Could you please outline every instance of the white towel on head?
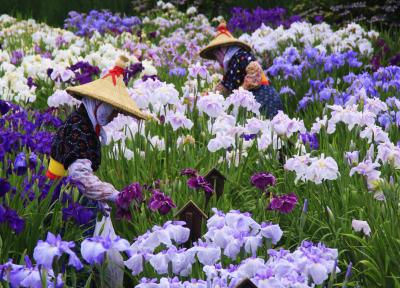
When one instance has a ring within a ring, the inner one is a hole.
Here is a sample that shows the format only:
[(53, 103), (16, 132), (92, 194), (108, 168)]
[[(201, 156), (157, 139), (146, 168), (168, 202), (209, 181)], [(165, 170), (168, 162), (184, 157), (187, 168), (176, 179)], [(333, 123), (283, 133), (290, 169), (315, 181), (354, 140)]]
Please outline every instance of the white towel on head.
[[(115, 109), (114, 107), (106, 103), (88, 97), (84, 97), (82, 100), (93, 126), (95, 129), (97, 124), (101, 126), (100, 133), (101, 141), (102, 145), (107, 143), (107, 136), (105, 130), (102, 128), (109, 123), (109, 118)], [(97, 106), (97, 111), (95, 110)]]

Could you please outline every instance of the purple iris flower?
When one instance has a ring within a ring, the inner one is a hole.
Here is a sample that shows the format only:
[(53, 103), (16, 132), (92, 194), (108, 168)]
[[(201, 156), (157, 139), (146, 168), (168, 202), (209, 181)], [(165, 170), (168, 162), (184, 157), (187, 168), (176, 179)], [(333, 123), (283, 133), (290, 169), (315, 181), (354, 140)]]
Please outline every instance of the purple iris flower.
[(276, 178), (270, 173), (266, 172), (260, 172), (252, 175), (250, 181), (251, 179), (251, 184), (263, 191), (265, 191), (266, 188), (271, 186), (275, 186), (276, 182)]
[(297, 196), (293, 193), (289, 193), (289, 194), (278, 196), (274, 196), (271, 201), (268, 207), (269, 210), (276, 210), (280, 212), (280, 213), (287, 214), (291, 212), (295, 207), (298, 201), (298, 200)]
[(28, 77), (27, 82), (27, 84), (29, 88), (36, 87), (37, 87), (37, 84), (34, 82), (32, 77)]
[(316, 15), (314, 18), (314, 19), (316, 23), (320, 23), (324, 21), (324, 16), (322, 15)]
[(0, 204), (0, 223), (7, 223), (11, 229), (17, 233), (17, 234), (21, 233), (25, 226), (25, 221), (18, 215), (16, 211), (6, 206), (4, 206)]
[(182, 67), (178, 67), (174, 68), (169, 71), (169, 75), (172, 76), (177, 76), (182, 77), (186, 75), (186, 69)]
[(20, 176), (25, 174), (27, 170), (27, 165), (26, 156), (24, 152), (20, 152), (16, 157), (14, 163), (14, 170), (18, 176)]
[(139, 204), (143, 201), (143, 198), (142, 189), (139, 183), (136, 182), (131, 184), (127, 186), (119, 193), (118, 198), (116, 202), (119, 207), (125, 209), (129, 209), (129, 207), (132, 201), (134, 201)]
[(3, 197), (7, 192), (11, 190), (11, 186), (7, 179), (1, 178), (0, 179), (0, 197)]
[(24, 54), (23, 50), (19, 49), (19, 50), (12, 51), (11, 56), (10, 63), (14, 65), (16, 65), (20, 64), (24, 56)]
[(143, 81), (147, 81), (145, 80), (151, 79), (155, 81), (156, 80), (160, 80), (158, 76), (156, 75), (143, 75), (142, 80)]
[(7, 101), (1, 100), (0, 101), (0, 113), (1, 115), (5, 115), (11, 108), (11, 106)]
[(400, 64), (400, 53), (398, 53), (396, 54), (389, 59), (389, 61), (390, 65), (397, 66), (399, 66)]
[(67, 68), (69, 69), (75, 73), (75, 77), (74, 81), (80, 83), (81, 85), (84, 84), (88, 83), (92, 81), (94, 76), (98, 76), (100, 74), (100, 70), (97, 66), (93, 66), (88, 63), (89, 62), (80, 61)]
[(152, 190), (152, 195), (150, 199), (148, 204), (149, 208), (153, 211), (157, 211), (158, 210), (161, 215), (165, 215), (168, 214), (171, 209), (176, 207), (176, 206), (169, 197), (164, 194), (164, 193), (157, 189)]
[(245, 141), (249, 141), (256, 138), (257, 134), (243, 134), (239, 137), (244, 138)]
[(190, 178), (189, 178), (187, 182), (188, 187), (196, 190), (203, 189), (204, 191), (207, 195), (211, 195), (214, 191), (210, 183), (206, 181), (206, 180), (204, 177), (200, 176), (195, 176)]
[(69, 255), (69, 260), (68, 265), (72, 266), (76, 269), (79, 270), (83, 268), (83, 266), (81, 262), (75, 253), (71, 249), (75, 247), (75, 243), (73, 242), (62, 241), (60, 234), (56, 236), (49, 231), (47, 235), (46, 241), (39, 240), (34, 250), (33, 256), (37, 263), (37, 264), (42, 265), (47, 269), (51, 269), (53, 262), (54, 258), (59, 259), (64, 253)]
[(299, 137), (302, 141), (304, 145), (309, 145), (310, 149), (315, 150), (316, 150), (319, 148), (319, 144), (318, 140), (317, 135), (316, 133), (311, 133), (305, 132), (307, 133), (301, 133), (299, 136)]
[(67, 221), (70, 220), (74, 221), (77, 225), (85, 225), (89, 223), (94, 217), (95, 216), (93, 212), (93, 211), (78, 203), (70, 203), (68, 207), (62, 209), (63, 219), (63, 221)]
[(129, 80), (134, 78), (137, 74), (144, 70), (143, 64), (139, 62), (137, 63), (132, 64), (124, 70), (124, 73), (123, 78), (126, 85), (128, 85)]

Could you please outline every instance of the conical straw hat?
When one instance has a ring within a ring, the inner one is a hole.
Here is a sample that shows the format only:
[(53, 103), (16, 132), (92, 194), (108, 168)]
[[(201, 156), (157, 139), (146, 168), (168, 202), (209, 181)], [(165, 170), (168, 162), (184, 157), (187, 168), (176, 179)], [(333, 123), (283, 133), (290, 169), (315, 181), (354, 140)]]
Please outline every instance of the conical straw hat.
[(242, 41), (236, 38), (231, 34), (227, 28), (226, 23), (225, 21), (221, 21), (218, 27), (217, 28), (217, 32), (218, 32), (214, 39), (204, 48), (200, 51), (200, 57), (207, 59), (214, 60), (216, 59), (214, 53), (214, 49), (225, 46), (229, 46), (236, 45), (246, 49), (250, 51), (252, 49), (249, 45)]
[(89, 97), (109, 104), (124, 114), (140, 119), (148, 119), (149, 117), (138, 108), (136, 103), (130, 96), (123, 80), (123, 71), (127, 64), (128, 60), (125, 56), (120, 56), (116, 62), (115, 67), (108, 72), (104, 77), (86, 84), (73, 87), (69, 87), (65, 90), (79, 100), (83, 97)]

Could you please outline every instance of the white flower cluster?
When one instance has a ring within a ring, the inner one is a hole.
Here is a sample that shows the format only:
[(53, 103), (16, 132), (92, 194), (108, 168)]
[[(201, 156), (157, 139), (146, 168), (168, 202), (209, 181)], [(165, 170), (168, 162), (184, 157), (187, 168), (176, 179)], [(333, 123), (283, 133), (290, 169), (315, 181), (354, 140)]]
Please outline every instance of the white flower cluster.
[(349, 24), (345, 27), (334, 32), (329, 25), (324, 23), (314, 25), (306, 22), (295, 22), (286, 30), (282, 25), (274, 29), (263, 24), (251, 34), (243, 34), (239, 39), (251, 44), (256, 51), (261, 54), (267, 51), (270, 52), (279, 53), (279, 47), (284, 44), (296, 42), (307, 48), (315, 47), (322, 52), (332, 51), (339, 52), (350, 50), (359, 50), (361, 54), (370, 55), (373, 50), (372, 45), (370, 40), (374, 39), (378, 37), (378, 33), (374, 31), (365, 31), (360, 25), (353, 23)]

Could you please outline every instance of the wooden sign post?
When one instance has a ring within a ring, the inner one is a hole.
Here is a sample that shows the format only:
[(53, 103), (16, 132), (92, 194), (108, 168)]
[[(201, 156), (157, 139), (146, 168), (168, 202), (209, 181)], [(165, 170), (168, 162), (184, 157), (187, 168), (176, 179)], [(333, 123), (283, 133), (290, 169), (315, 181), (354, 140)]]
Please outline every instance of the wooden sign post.
[(238, 283), (239, 284), (234, 287), (236, 288), (257, 288), (257, 286), (248, 278), (245, 279)]
[(201, 232), (202, 222), (203, 218), (206, 219), (208, 218), (206, 214), (191, 200), (190, 200), (175, 214), (175, 218), (181, 221), (186, 221), (186, 227), (190, 229), (190, 236), (186, 246), (190, 246), (193, 242), (198, 240), (202, 236)]
[(224, 189), (224, 184), (226, 179), (224, 175), (215, 168), (213, 168), (204, 176), (205, 180), (210, 183), (216, 193), (217, 197), (217, 199), (221, 196), (222, 196)]

